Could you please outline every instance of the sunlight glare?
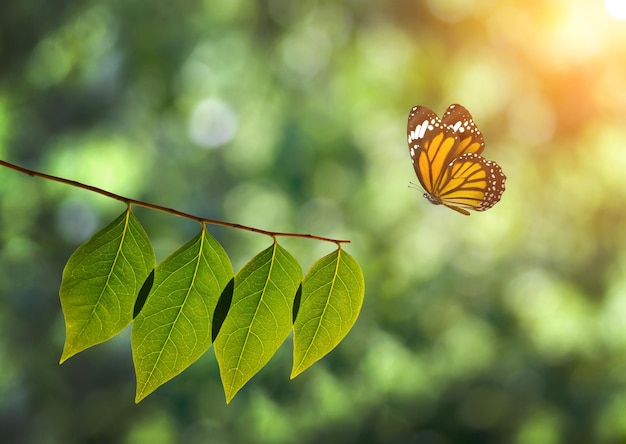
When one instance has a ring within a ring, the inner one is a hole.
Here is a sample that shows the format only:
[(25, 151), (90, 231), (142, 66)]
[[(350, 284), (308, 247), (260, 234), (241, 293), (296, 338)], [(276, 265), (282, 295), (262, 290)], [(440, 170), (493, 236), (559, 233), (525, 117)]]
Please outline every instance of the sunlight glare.
[(621, 20), (626, 20), (626, 0), (605, 0), (605, 6), (606, 10), (610, 16), (616, 19)]

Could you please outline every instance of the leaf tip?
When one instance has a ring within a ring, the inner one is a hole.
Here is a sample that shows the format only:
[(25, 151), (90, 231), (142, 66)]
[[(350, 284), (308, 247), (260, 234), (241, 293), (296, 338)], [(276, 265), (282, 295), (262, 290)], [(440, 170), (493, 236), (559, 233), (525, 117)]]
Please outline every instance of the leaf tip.
[(228, 391), (225, 391), (225, 398), (227, 406), (230, 403), (238, 391), (239, 390), (232, 390), (232, 389)]
[(222, 378), (222, 384), (224, 389), (226, 404), (230, 404), (236, 395), (246, 383), (249, 379), (245, 381), (237, 381), (233, 380), (228, 383), (225, 382), (224, 378)]
[(303, 365), (302, 361), (297, 363), (295, 361), (290, 376), (290, 380), (293, 380), (307, 369), (309, 368), (311, 364), (307, 365)]
[(139, 404), (141, 401), (147, 397), (149, 393), (144, 393), (146, 392), (142, 391), (137, 390), (134, 401), (135, 401), (135, 404)]
[(63, 364), (63, 363), (76, 354), (81, 351), (74, 348), (68, 347), (67, 343), (66, 343), (59, 361), (59, 365)]

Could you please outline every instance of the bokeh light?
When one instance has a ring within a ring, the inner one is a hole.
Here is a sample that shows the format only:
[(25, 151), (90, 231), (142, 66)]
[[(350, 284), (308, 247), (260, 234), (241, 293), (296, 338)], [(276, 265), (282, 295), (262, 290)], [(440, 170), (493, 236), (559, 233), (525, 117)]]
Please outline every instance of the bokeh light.
[(220, 100), (212, 98), (204, 100), (197, 104), (192, 113), (189, 123), (189, 134), (193, 142), (202, 147), (207, 148), (214, 148), (226, 144), (234, 137), (237, 127), (237, 117), (232, 108), (226, 103)]
[[(289, 380), (292, 346), (288, 340), (266, 367), (226, 406), (213, 351), (136, 406), (133, 402), (134, 379), (128, 331), (57, 366), (64, 335), (58, 292), (64, 265), (77, 245), (124, 210), (123, 203), (0, 168), (0, 435), (2, 442), (178, 442), (255, 443), (328, 442), (449, 444), (482, 442), (530, 444), (625, 442), (626, 264), (626, 51), (625, 2), (617, 0), (506, 2), (479, 0), (330, 2), (305, 0), (156, 2), (149, 8), (138, 2), (75, 3), (26, 1), (0, 3), (0, 159), (187, 212), (276, 231), (296, 231), (352, 240), (346, 247), (365, 271), (366, 292), (363, 310), (353, 330), (332, 353), (294, 380)], [(468, 107), (486, 140), (485, 156), (499, 163), (508, 177), (502, 201), (488, 211), (466, 217), (428, 203), (408, 182), (416, 182), (406, 146), (405, 128), (408, 109), (420, 103), (441, 114), (453, 102)], [(136, 212), (161, 260), (197, 233), (197, 223), (138, 208)], [(272, 242), (269, 237), (218, 227), (208, 227), (229, 253), (236, 270)], [(306, 269), (334, 246), (301, 239), (280, 240)]]
[(616, 19), (621, 20), (626, 20), (626, 1), (622, 0), (605, 0), (605, 6), (606, 10), (610, 16)]

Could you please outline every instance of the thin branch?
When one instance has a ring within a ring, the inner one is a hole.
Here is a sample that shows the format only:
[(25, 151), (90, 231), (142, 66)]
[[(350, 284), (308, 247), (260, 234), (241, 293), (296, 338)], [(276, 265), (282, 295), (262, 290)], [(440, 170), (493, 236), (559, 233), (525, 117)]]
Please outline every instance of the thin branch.
[(37, 177), (87, 190), (122, 202), (129, 206), (133, 205), (147, 208), (171, 214), (177, 216), (203, 223), (222, 226), (249, 231), (273, 237), (290, 237), (305, 238), (334, 243), (338, 245), (351, 242), (348, 240), (340, 240), (309, 234), (297, 233), (279, 232), (264, 230), (240, 224), (210, 219), (201, 217), (163, 206), (129, 198), (107, 191), (103, 189), (72, 180), (67, 179), (47, 174), (32, 170), (4, 161), (0, 159), (0, 165), (33, 177)]

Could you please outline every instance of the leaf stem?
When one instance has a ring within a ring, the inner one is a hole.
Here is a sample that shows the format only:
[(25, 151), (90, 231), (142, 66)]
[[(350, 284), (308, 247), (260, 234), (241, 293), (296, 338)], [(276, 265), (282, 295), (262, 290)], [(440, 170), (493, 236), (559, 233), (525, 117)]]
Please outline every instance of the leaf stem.
[(8, 168), (33, 177), (37, 177), (87, 190), (125, 203), (129, 207), (133, 205), (167, 213), (180, 217), (197, 221), (202, 224), (207, 223), (207, 224), (223, 226), (263, 234), (272, 237), (290, 237), (305, 238), (334, 243), (339, 246), (343, 243), (349, 243), (349, 240), (342, 240), (324, 237), (310, 234), (269, 231), (240, 224), (217, 220), (205, 218), (187, 213), (174, 209), (151, 203), (133, 199), (110, 192), (106, 190), (79, 182), (47, 174), (32, 170), (4, 161), (0, 159), (0, 165), (4, 166)]

